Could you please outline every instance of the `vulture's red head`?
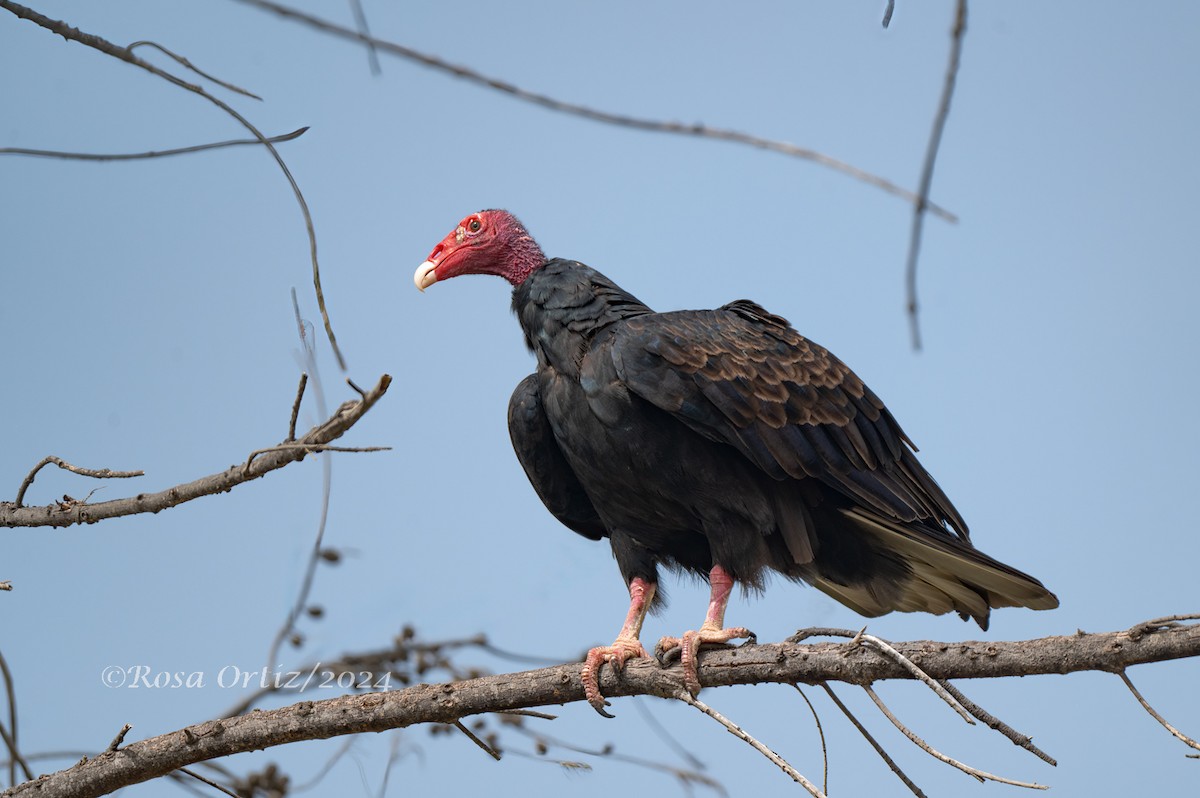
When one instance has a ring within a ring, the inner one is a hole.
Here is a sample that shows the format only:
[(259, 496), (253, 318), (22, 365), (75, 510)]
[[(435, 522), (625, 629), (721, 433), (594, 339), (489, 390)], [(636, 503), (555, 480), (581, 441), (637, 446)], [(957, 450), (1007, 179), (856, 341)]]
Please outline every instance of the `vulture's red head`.
[(504, 210), (484, 210), (466, 217), (431, 252), (426, 261), (419, 266), (414, 275), (415, 286), (422, 291), (434, 283), (465, 274), (489, 274), (503, 277), (515, 286), (521, 284), (529, 274), (542, 265), (545, 260), (542, 250), (514, 215)]

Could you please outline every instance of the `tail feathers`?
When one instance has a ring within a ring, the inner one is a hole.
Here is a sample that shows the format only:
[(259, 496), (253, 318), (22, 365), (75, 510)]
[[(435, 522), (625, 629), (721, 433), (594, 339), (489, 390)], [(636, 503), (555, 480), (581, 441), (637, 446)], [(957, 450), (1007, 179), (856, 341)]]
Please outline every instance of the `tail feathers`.
[(863, 615), (873, 618), (891, 611), (942, 613), (954, 611), (973, 619), (986, 631), (991, 608), (1019, 606), (1037, 610), (1053, 609), (1059, 605), (1058, 599), (1037, 580), (982, 553), (968, 543), (935, 529), (889, 519), (864, 508), (847, 508), (840, 511), (857, 531), (866, 532), (874, 539), (878, 551), (907, 565), (908, 579), (869, 579), (856, 585), (832, 581), (827, 575), (811, 574), (808, 579), (814, 586)]

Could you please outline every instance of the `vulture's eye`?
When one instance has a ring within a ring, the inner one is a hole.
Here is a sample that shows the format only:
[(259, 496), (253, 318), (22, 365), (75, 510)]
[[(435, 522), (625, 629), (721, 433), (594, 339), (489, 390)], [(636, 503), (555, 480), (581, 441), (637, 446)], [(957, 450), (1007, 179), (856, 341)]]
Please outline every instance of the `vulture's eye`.
[(472, 219), (467, 225), (467, 231), (471, 233), (476, 233), (480, 231), (482, 227), (482, 225), (479, 219)]

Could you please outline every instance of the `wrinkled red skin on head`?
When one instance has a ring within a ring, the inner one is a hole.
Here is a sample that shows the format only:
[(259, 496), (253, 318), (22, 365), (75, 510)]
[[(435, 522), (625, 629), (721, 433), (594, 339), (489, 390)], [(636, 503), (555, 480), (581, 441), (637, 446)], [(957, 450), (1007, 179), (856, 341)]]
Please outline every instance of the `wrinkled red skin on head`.
[(439, 282), (465, 274), (490, 274), (503, 277), (516, 286), (545, 259), (540, 250), (519, 221), (510, 212), (499, 210), (486, 210), (466, 216), (431, 252), (427, 260), (435, 264), (435, 273)]

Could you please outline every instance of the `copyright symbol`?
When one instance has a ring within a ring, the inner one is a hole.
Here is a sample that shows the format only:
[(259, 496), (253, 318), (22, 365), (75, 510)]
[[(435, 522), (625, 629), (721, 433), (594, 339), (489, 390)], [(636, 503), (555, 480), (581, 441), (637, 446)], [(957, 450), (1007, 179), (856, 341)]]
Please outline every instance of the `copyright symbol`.
[(106, 687), (113, 688), (119, 688), (124, 685), (127, 677), (126, 671), (122, 667), (110, 665), (104, 668), (101, 675), (101, 681)]

